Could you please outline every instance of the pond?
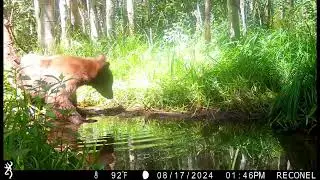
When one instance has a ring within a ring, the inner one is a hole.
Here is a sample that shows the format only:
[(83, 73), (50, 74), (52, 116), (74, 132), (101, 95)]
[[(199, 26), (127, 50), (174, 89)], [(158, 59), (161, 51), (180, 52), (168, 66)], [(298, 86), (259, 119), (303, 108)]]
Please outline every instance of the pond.
[[(284, 170), (295, 169), (315, 169), (316, 154), (314, 146), (309, 147), (310, 153), (304, 144), (307, 140), (303, 139), (302, 145), (292, 141), (292, 139), (297, 140), (293, 135), (285, 136), (287, 135), (278, 136), (273, 133), (271, 129), (260, 124), (249, 123), (245, 124), (225, 123), (214, 123), (210, 120), (196, 121), (158, 120), (148, 120), (138, 117), (127, 119), (114, 116), (107, 117), (95, 117), (98, 121), (94, 123), (83, 124), (79, 129), (80, 139), (88, 146), (95, 150), (103, 147), (106, 152), (107, 156), (113, 156), (109, 162), (111, 169), (118, 170), (203, 170), (249, 169), (251, 170), (258, 169)], [(295, 146), (301, 149), (296, 151)]]

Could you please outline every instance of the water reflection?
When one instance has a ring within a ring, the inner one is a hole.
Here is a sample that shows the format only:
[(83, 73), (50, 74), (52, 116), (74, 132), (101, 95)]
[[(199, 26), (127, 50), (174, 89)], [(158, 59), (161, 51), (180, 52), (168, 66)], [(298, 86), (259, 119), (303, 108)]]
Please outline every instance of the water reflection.
[(48, 134), (48, 143), (55, 147), (55, 150), (61, 152), (70, 150), (74, 150), (78, 152), (78, 159), (85, 157), (85, 161), (83, 169), (96, 169), (113, 170), (115, 165), (116, 159), (114, 152), (114, 137), (111, 135), (104, 136), (93, 142), (85, 142), (79, 139), (78, 130), (80, 127), (80, 125), (69, 124), (69, 123), (54, 122)]
[(88, 164), (88, 165), (87, 169), (91, 169), (89, 168), (95, 169), (114, 170), (114, 168), (116, 161), (116, 157), (114, 151), (114, 139), (112, 135), (108, 135), (103, 137), (102, 137), (96, 142), (86, 143), (82, 141), (78, 143), (78, 148), (91, 147), (94, 147), (93, 150), (86, 155), (86, 160)]
[[(85, 124), (79, 127), (71, 129), (79, 132), (80, 136), (72, 141), (76, 143), (76, 148), (81, 149), (85, 147), (93, 147), (86, 159), (89, 164), (100, 164), (100, 167), (94, 166), (89, 167), (97, 170), (97, 168), (121, 170), (142, 170), (146, 169), (150, 170), (154, 169), (161, 170), (211, 170), (228, 169), (253, 170), (257, 169), (286, 170), (292, 170), (301, 169), (306, 170), (315, 169), (316, 151), (313, 146), (308, 147), (310, 151), (305, 150), (306, 145), (298, 144), (292, 139), (299, 139), (293, 136), (289, 140), (274, 134), (271, 130), (261, 125), (249, 124), (241, 124), (225, 123), (215, 124), (210, 121), (201, 121), (193, 122), (189, 121), (151, 120), (145, 121), (139, 118), (125, 119), (114, 117), (98, 117), (98, 122), (89, 124)], [(295, 148), (300, 148), (300, 151), (296, 152)]]
[(308, 169), (316, 170), (317, 168), (316, 159), (317, 161), (317, 147), (316, 149), (317, 136), (313, 136), (302, 133), (298, 131), (296, 132), (285, 133), (279, 134), (281, 133), (275, 133), (275, 134), (279, 141), (285, 152), (281, 158), (282, 158), (282, 162), (286, 162), (279, 165), (280, 166), (286, 167), (289, 169), (309, 170)]

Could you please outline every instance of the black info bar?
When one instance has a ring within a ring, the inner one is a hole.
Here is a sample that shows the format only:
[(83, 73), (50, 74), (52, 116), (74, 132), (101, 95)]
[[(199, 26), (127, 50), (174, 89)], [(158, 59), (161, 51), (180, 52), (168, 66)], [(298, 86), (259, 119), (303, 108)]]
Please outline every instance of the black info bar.
[(218, 179), (225, 180), (249, 180), (272, 179), (283, 179), (287, 180), (304, 179), (310, 180), (319, 178), (319, 173), (316, 171), (284, 171), (262, 170), (180, 170), (176, 171), (166, 170), (124, 170), (110, 171), (100, 170), (96, 171), (88, 170), (74, 170), (70, 171), (56, 170), (13, 170), (11, 173), (7, 172), (5, 174), (5, 179), (50, 179), (54, 179), (58, 180), (62, 179), (75, 180), (81, 179), (88, 180), (132, 180), (148, 180), (146, 179), (155, 180), (176, 180), (185, 179), (196, 180), (200, 179), (209, 180)]

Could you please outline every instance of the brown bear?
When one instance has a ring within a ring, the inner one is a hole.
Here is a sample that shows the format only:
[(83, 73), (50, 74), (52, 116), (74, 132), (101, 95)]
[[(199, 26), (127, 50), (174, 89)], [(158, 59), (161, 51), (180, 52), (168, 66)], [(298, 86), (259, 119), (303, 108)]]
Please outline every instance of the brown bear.
[[(110, 63), (106, 61), (106, 57), (103, 55), (96, 57), (87, 57), (85, 58), (81, 57), (60, 55), (54, 56), (43, 56), (35, 54), (27, 54), (21, 58), (20, 67), (21, 69), (19, 79), (21, 86), (25, 89), (33, 96), (39, 96), (45, 100), (45, 102), (53, 105), (55, 113), (58, 119), (66, 119), (75, 124), (80, 124), (86, 121), (76, 110), (76, 96), (75, 96), (77, 88), (83, 85), (89, 85), (96, 89), (102, 96), (109, 99), (113, 99), (113, 92), (112, 88), (113, 82), (113, 76), (109, 67)], [(60, 110), (71, 110), (71, 115), (65, 116)]]

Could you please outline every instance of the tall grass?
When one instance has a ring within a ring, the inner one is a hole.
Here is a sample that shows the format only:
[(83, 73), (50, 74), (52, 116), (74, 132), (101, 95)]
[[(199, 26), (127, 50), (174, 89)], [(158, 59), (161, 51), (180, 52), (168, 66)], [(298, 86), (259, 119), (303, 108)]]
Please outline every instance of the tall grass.
[[(230, 43), (224, 30), (226, 25), (222, 24), (214, 29), (215, 35), (210, 44), (205, 44), (201, 36), (186, 34), (182, 28), (174, 28), (166, 33), (162, 39), (158, 39), (151, 45), (147, 39), (137, 36), (125, 38), (121, 37), (111, 40), (101, 39), (97, 42), (81, 39), (75, 44), (69, 48), (61, 48), (54, 52), (83, 56), (92, 56), (102, 53), (107, 54), (116, 80), (114, 84), (115, 100), (120, 103), (129, 106), (138, 104), (147, 107), (161, 108), (167, 110), (191, 110), (199, 108), (217, 108), (223, 110), (234, 110), (248, 112), (257, 112), (270, 115), (270, 124), (278, 123), (284, 128), (297, 126), (303, 124), (308, 125), (315, 120), (316, 95), (315, 90), (315, 39), (314, 33), (296, 29), (291, 31), (279, 28), (275, 30), (255, 29), (251, 31), (239, 41)], [(91, 105), (98, 104), (106, 105), (109, 101), (106, 101), (90, 87), (82, 87), (78, 90), (80, 101), (85, 101)]]
[(285, 37), (288, 42), (287, 46), (289, 46), (287, 52), (288, 58), (286, 59), (289, 68), (287, 72), (286, 81), (283, 85), (279, 94), (273, 105), (271, 112), (271, 117), (275, 118), (270, 122), (272, 123), (286, 129), (291, 128), (310, 128), (310, 130), (314, 128), (316, 124), (315, 113), (317, 105), (316, 82), (316, 39), (308, 33), (292, 33)]

